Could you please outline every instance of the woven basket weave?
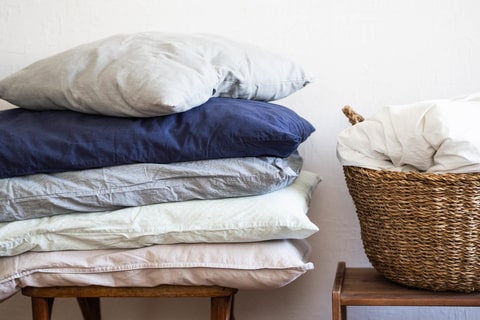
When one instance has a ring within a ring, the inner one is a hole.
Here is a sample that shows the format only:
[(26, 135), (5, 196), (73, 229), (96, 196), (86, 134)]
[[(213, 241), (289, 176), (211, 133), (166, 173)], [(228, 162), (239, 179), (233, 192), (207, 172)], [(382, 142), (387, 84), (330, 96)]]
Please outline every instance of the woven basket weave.
[[(345, 165), (344, 170), (346, 182), (355, 206), (360, 224), (362, 241), (367, 256), (373, 267), (387, 278), (398, 283), (418, 288), (439, 291), (453, 291), (466, 292), (479, 291), (480, 287), (480, 174), (463, 174), (451, 173), (445, 174), (375, 170)], [(364, 120), (348, 106), (342, 109), (352, 124)]]

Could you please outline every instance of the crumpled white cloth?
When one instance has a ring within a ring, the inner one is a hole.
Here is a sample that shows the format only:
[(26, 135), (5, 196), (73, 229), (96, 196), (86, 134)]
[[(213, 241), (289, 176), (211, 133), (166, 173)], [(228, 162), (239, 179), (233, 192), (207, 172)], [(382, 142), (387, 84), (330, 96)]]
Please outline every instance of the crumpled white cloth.
[(480, 92), (460, 98), (424, 101), (405, 105), (387, 106), (380, 109), (377, 113), (361, 122), (342, 131), (337, 138), (337, 156), (342, 166), (357, 166), (367, 168), (403, 171), (448, 172), (457, 173), (480, 172)]

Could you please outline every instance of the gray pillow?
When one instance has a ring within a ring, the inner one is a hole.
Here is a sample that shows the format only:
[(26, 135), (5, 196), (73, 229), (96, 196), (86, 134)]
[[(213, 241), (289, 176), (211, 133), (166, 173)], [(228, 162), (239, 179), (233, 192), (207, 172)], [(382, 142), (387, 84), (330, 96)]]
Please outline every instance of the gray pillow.
[(144, 163), (49, 174), (37, 174), (28, 176), (0, 179), (0, 222), (4, 222), (64, 214), (74, 212), (92, 212), (119, 209), (119, 208), (196, 199), (212, 199), (245, 196), (267, 193), (288, 186), (297, 178), (303, 163), (301, 156), (296, 152), (288, 158), (258, 157), (233, 158), (163, 164)]
[(87, 113), (121, 116), (147, 117), (182, 112), (202, 104), (212, 97), (225, 97), (271, 101), (285, 97), (304, 87), (311, 79), (300, 65), (289, 59), (255, 46), (212, 35), (161, 33), (148, 33), (122, 34), (85, 44), (36, 62), (0, 81), (0, 97), (18, 106), (33, 110), (66, 109)]

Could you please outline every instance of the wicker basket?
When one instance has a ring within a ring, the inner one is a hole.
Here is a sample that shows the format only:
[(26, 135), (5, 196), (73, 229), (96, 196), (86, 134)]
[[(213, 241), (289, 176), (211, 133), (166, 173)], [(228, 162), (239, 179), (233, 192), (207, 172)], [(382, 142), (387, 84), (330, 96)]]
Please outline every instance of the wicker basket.
[[(383, 170), (374, 170), (345, 165), (344, 170), (346, 182), (351, 196), (354, 202), (360, 224), (362, 241), (367, 256), (373, 267), (387, 278), (398, 283), (418, 288), (439, 291), (453, 291), (466, 292), (479, 291), (480, 287), (480, 174), (458, 174), (452, 173), (444, 174), (409, 172), (395, 172)], [(343, 110), (352, 124), (364, 120), (347, 106)]]

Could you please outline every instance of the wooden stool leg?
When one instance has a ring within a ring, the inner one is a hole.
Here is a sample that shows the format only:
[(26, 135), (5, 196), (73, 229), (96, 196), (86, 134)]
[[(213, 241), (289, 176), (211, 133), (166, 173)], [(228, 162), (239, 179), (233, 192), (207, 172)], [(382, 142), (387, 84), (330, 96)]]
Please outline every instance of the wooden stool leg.
[(230, 312), (230, 320), (235, 320), (234, 311), (235, 295), (233, 295), (235, 294), (231, 295)]
[(47, 298), (33, 297), (31, 298), (32, 306), (32, 316), (33, 320), (50, 320), (51, 318), (52, 309), (54, 300), (54, 298)]
[(332, 319), (335, 320), (346, 320), (347, 318), (347, 311), (346, 306), (338, 306), (338, 308), (332, 310)]
[(347, 309), (345, 305), (342, 305), (341, 299), (341, 295), (343, 287), (343, 283), (345, 274), (345, 270), (346, 266), (345, 262), (339, 262), (338, 264), (333, 287), (332, 292), (332, 320), (347, 320), (347, 314), (346, 316)]
[(231, 318), (233, 311), (233, 295), (228, 295), (230, 296), (212, 297), (211, 300), (211, 320), (233, 320), (233, 318)]
[(84, 320), (101, 320), (100, 302), (100, 298), (96, 297), (88, 298), (82, 298), (78, 297), (77, 300), (78, 304), (80, 307)]

